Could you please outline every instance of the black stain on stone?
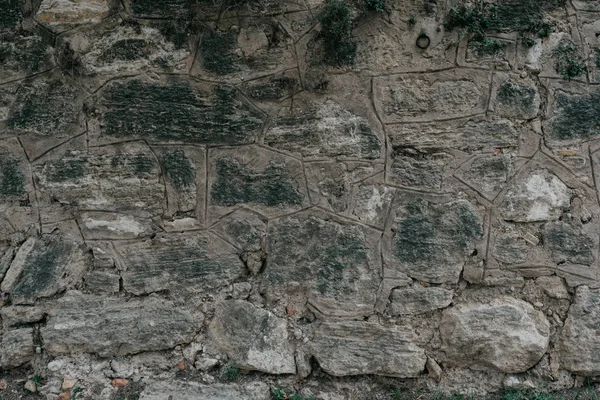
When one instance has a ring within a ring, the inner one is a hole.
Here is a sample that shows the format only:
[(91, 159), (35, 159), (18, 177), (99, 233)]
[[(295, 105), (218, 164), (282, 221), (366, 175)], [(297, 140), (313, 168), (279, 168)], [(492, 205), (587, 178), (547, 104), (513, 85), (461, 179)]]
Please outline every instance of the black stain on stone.
[(203, 35), (200, 45), (200, 50), (203, 66), (208, 71), (220, 75), (232, 73), (239, 70), (233, 52), (236, 46), (237, 40), (236, 36), (233, 32), (219, 33), (210, 31)]
[(174, 187), (175, 189), (180, 190), (193, 186), (195, 181), (195, 171), (189, 160), (185, 155), (184, 151), (180, 150), (173, 150), (175, 151), (166, 152), (161, 159), (161, 163), (162, 167), (165, 172), (168, 179)]
[(568, 94), (561, 91), (556, 91), (556, 105), (557, 109), (555, 118), (551, 125), (551, 136), (557, 139), (562, 140), (578, 139), (583, 140), (595, 137), (600, 133), (600, 92), (597, 91), (589, 94), (575, 95)]
[(123, 39), (116, 42), (100, 56), (99, 60), (103, 62), (122, 61), (131, 61), (143, 58), (148, 55), (148, 42), (143, 39)]
[(56, 82), (51, 82), (47, 84), (37, 86), (26, 84), (19, 87), (17, 95), (16, 107), (11, 110), (6, 123), (9, 128), (33, 131), (39, 134), (47, 136), (55, 135), (60, 136), (69, 131), (69, 126), (77, 121), (79, 111), (75, 103), (79, 93), (75, 86)]
[(73, 181), (83, 177), (85, 174), (87, 162), (87, 158), (83, 157), (66, 157), (58, 160), (49, 162), (46, 166), (47, 170), (48, 170), (47, 175), (49, 181), (57, 183), (68, 181)]
[(25, 194), (25, 176), (21, 169), (19, 161), (15, 158), (5, 154), (2, 154), (0, 160), (0, 194), (4, 196), (19, 196)]
[(430, 264), (434, 262), (443, 262), (445, 254), (460, 255), (465, 256), (472, 242), (483, 235), (483, 227), (481, 218), (474, 208), (469, 204), (463, 201), (456, 202), (439, 206), (432, 206), (423, 201), (406, 205), (406, 215), (399, 223), (393, 239), (394, 243), (394, 253), (397, 259), (403, 262), (411, 264)]
[(535, 111), (534, 106), (536, 92), (533, 87), (525, 85), (520, 85), (509, 80), (501, 85), (496, 96), (499, 103), (510, 107), (525, 113), (531, 113)]
[(168, 85), (145, 83), (139, 80), (133, 80), (125, 83), (113, 85), (104, 95), (103, 100), (108, 109), (103, 115), (102, 132), (107, 135), (119, 137), (137, 136), (161, 140), (174, 140), (199, 143), (237, 144), (252, 141), (252, 135), (262, 124), (262, 119), (247, 106), (236, 100), (236, 88), (217, 86), (214, 92), (215, 99), (213, 103), (208, 100), (209, 94), (195, 91), (187, 82), (181, 81)]
[(214, 203), (223, 206), (231, 206), (242, 203), (256, 203), (269, 206), (288, 205), (297, 205), (302, 203), (303, 197), (296, 189), (285, 164), (272, 162), (261, 172), (252, 171), (243, 166), (238, 160), (230, 157), (224, 157), (217, 160), (216, 169), (216, 179), (212, 186), (211, 198)]
[(59, 271), (62, 270), (66, 262), (66, 257), (71, 253), (71, 247), (68, 243), (56, 240), (49, 241), (45, 240), (38, 240), (35, 244), (25, 263), (25, 268), (13, 290), (11, 295), (22, 298), (31, 299), (36, 299), (39, 294), (55, 285), (60, 278)]
[(2, 0), (0, 3), (0, 30), (9, 29), (13, 28), (22, 21), (22, 0)]

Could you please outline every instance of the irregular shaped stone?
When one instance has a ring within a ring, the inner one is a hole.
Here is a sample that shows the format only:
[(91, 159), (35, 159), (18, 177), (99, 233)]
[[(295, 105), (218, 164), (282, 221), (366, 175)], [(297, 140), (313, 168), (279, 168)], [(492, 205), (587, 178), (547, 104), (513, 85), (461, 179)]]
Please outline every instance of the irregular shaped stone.
[(25, 324), (28, 324), (40, 321), (45, 317), (45, 312), (43, 308), (34, 306), (22, 306), (16, 305), (14, 306), (6, 306), (1, 309), (2, 324), (5, 329)]
[(252, 82), (244, 85), (244, 90), (248, 96), (259, 101), (274, 101), (293, 95), (299, 88), (299, 82), (297, 76), (286, 71), (282, 74), (268, 77), (268, 78)]
[(87, 234), (92, 236), (120, 238), (125, 237), (135, 237), (141, 235), (149, 230), (147, 218), (162, 214), (163, 206), (164, 186), (159, 183), (160, 168), (152, 152), (146, 145), (137, 143), (124, 144), (91, 149), (88, 153), (78, 150), (69, 150), (59, 156), (60, 158), (47, 157), (34, 166), (37, 187), (44, 195), (73, 206), (80, 210), (106, 211), (117, 212), (122, 214), (110, 214), (95, 212), (87, 213), (82, 221)]
[(571, 297), (568, 291), (568, 289), (563, 279), (557, 276), (543, 276), (536, 279), (535, 283), (542, 288), (546, 295), (552, 298), (559, 299), (570, 299)]
[(110, 5), (108, 0), (78, 0), (74, 2), (69, 0), (42, 0), (35, 17), (37, 21), (51, 26), (56, 25), (72, 25), (97, 23), (110, 14)]
[(227, 86), (215, 86), (204, 84), (191, 85), (189, 81), (175, 79), (169, 83), (146, 82), (138, 79), (112, 83), (103, 92), (99, 104), (101, 111), (101, 134), (108, 139), (141, 138), (154, 142), (184, 142), (210, 144), (238, 144), (252, 142), (255, 134), (261, 127), (263, 122), (260, 114), (238, 98), (235, 88)]
[(401, 153), (402, 149), (424, 149), (431, 153), (436, 149), (453, 149), (471, 153), (481, 151), (493, 151), (498, 148), (516, 148), (519, 144), (519, 133), (510, 121), (505, 119), (489, 121), (477, 119), (449, 121), (443, 123), (407, 124), (391, 125), (387, 127), (391, 141), (392, 151)]
[(413, 75), (399, 75), (378, 77), (374, 79), (375, 106), (385, 123), (404, 122), (417, 122), (461, 117), (484, 113), (487, 107), (490, 77), (490, 73), (482, 72), (453, 70), (451, 73), (447, 71), (427, 74)]
[(3, 368), (14, 368), (22, 365), (32, 360), (34, 356), (35, 347), (33, 341), (33, 328), (21, 328), (5, 331), (3, 332), (1, 345), (2, 347), (2, 353), (0, 359), (0, 363)]
[(226, 353), (233, 363), (243, 369), (256, 370), (273, 374), (294, 374), (296, 370), (293, 350), (288, 340), (287, 321), (278, 317), (267, 311), (256, 307), (250, 303), (239, 300), (229, 300), (218, 304), (214, 318), (209, 327), (209, 335), (213, 346), (218, 350)]
[(560, 338), (559, 346), (561, 366), (578, 375), (593, 376), (600, 374), (600, 361), (596, 356), (600, 350), (600, 289), (591, 289), (586, 286), (580, 286), (576, 290), (573, 302), (570, 307)]
[[(52, 47), (47, 45), (41, 36), (35, 35), (18, 36), (11, 40), (3, 40), (0, 44), (0, 59), (2, 62), (0, 65), (0, 83), (15, 80), (44, 71), (48, 70), (54, 67), (52, 55)], [(1, 26), (3, 22), (0, 22), (0, 31), (2, 30)]]
[(453, 159), (452, 155), (444, 152), (439, 149), (418, 149), (402, 147), (397, 147), (392, 150), (392, 159), (391, 170), (395, 181), (399, 182), (403, 186), (416, 188), (438, 190), (442, 188), (442, 184), (447, 166)]
[(490, 367), (506, 373), (515, 373), (524, 372), (538, 363), (547, 350), (549, 339), (549, 325), (543, 313), (534, 309), (529, 303), (509, 297), (493, 298), (489, 303), (466, 303), (457, 305), (444, 311), (440, 327), (441, 338), (448, 362), (454, 365), (462, 367)]
[(504, 219), (516, 222), (531, 222), (556, 220), (562, 215), (563, 211), (570, 207), (571, 190), (557, 177), (553, 174), (546, 170), (537, 170), (521, 178), (510, 187), (499, 207), (501, 213)]
[(489, 199), (493, 199), (505, 186), (508, 181), (513, 175), (515, 167), (514, 156), (510, 154), (502, 155), (482, 156), (476, 158), (465, 168), (458, 174), (467, 184)]
[(171, 235), (162, 234), (148, 240), (131, 242), (115, 242), (114, 246), (122, 261), (125, 269), (121, 275), (123, 279), (123, 286), (126, 291), (138, 295), (165, 290), (173, 290), (185, 292), (190, 291), (195, 292), (213, 289), (229, 284), (243, 273), (245, 269), (234, 248), (215, 235), (201, 232), (193, 234)]
[(202, 320), (179, 306), (175, 306), (172, 302), (153, 296), (136, 299), (118, 298), (83, 294), (77, 291), (70, 291), (56, 302), (53, 308), (49, 310), (47, 324), (40, 329), (46, 352), (52, 356), (76, 353), (96, 353), (101, 357), (120, 356), (148, 351), (154, 351), (170, 349), (177, 345), (192, 341), (200, 327)]
[(91, 271), (83, 277), (86, 288), (90, 291), (94, 293), (118, 293), (120, 289), (120, 275), (115, 273), (108, 272), (102, 271)]
[(395, 218), (386, 230), (386, 241), (389, 264), (389, 268), (406, 274), (412, 278), (434, 283), (456, 283), (468, 257), (475, 249), (475, 244), (483, 237), (483, 221), (480, 212), (468, 200), (459, 200), (441, 203), (435, 203), (422, 198), (405, 198), (400, 206), (395, 209)]
[(233, 207), (242, 205), (261, 213), (274, 216), (299, 210), (309, 204), (302, 164), (295, 159), (252, 145), (241, 150), (236, 148), (210, 150), (208, 168), (210, 172), (208, 179), (208, 213), (212, 220), (230, 212)]
[(26, 193), (28, 180), (25, 174), (27, 171), (24, 164), (24, 160), (19, 157), (9, 153), (8, 149), (4, 148), (0, 148), (0, 200), (11, 198), (22, 198)]
[(215, 383), (217, 384), (206, 385), (195, 382), (181, 381), (162, 381), (152, 380), (146, 385), (139, 398), (141, 400), (164, 400), (170, 397), (179, 400), (238, 400), (242, 399), (247, 400), (268, 400), (271, 398), (268, 386), (264, 383), (253, 382), (245, 385)]
[(508, 233), (504, 233), (497, 236), (494, 243), (493, 254), (496, 259), (503, 263), (510, 264), (517, 264), (524, 263), (528, 258), (528, 254), (531, 248), (531, 245), (524, 238), (519, 235)]
[(585, 141), (594, 138), (598, 135), (599, 129), (598, 120), (600, 116), (600, 92), (596, 89), (588, 93), (572, 93), (562, 90), (555, 90), (554, 95), (554, 115), (545, 122), (545, 127), (544, 131), (552, 142), (561, 143), (568, 143)]
[(427, 358), (423, 349), (414, 343), (416, 336), (412, 330), (398, 326), (382, 326), (374, 323), (356, 322), (322, 322), (315, 332), (314, 338), (310, 343), (311, 351), (322, 369), (329, 374), (336, 376), (342, 376), (372, 374), (405, 378), (419, 376), (424, 369)]
[(554, 262), (561, 264), (566, 262), (578, 264), (591, 265), (594, 261), (595, 244), (593, 238), (587, 235), (578, 228), (574, 226), (561, 221), (556, 221), (544, 225), (542, 234), (544, 246), (550, 251)]
[(307, 158), (338, 157), (371, 160), (381, 158), (381, 141), (378, 134), (374, 132), (367, 119), (350, 112), (332, 100), (328, 100), (323, 103), (306, 106), (308, 109), (293, 110), (283, 109), (275, 120), (274, 125), (266, 132), (265, 143), (269, 146), (294, 153), (298, 153)]
[(387, 186), (374, 184), (372, 185), (365, 182), (359, 186), (353, 193), (353, 201), (352, 214), (361, 221), (380, 228), (383, 228), (387, 218), (387, 213), (392, 202), (395, 190)]
[(298, 307), (304, 307), (307, 300), (322, 313), (338, 315), (369, 315), (373, 309), (380, 280), (380, 257), (377, 242), (380, 234), (371, 229), (316, 212), (304, 212), (269, 223), (267, 235), (267, 258), (265, 271), (268, 287), (267, 294), (270, 298), (285, 299), (294, 303), (299, 302)]
[(51, 296), (65, 289), (79, 281), (86, 267), (85, 256), (79, 244), (54, 235), (45, 235), (40, 238), (30, 238), (20, 247), (13, 260), (0, 287), (3, 292), (10, 293), (13, 304), (32, 304), (36, 299)]
[(539, 93), (535, 84), (527, 82), (522, 82), (509, 78), (500, 84), (496, 92), (496, 98), (495, 111), (500, 115), (511, 118), (517, 118), (530, 119), (535, 117), (538, 113), (541, 102)]
[(394, 289), (391, 294), (390, 314), (395, 315), (419, 314), (438, 309), (447, 307), (451, 304), (453, 294), (452, 290), (435, 287), (423, 287), (419, 284), (411, 287), (405, 288)]

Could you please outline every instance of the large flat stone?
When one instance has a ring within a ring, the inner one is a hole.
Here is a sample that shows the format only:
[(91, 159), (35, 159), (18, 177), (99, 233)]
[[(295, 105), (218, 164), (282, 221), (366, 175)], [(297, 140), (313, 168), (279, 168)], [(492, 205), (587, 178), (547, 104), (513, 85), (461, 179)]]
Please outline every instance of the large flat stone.
[(293, 349), (288, 340), (287, 321), (278, 317), (267, 311), (256, 307), (248, 302), (236, 300), (230, 300), (222, 303), (218, 306), (213, 320), (209, 328), (210, 339), (215, 348), (226, 353), (233, 363), (243, 369), (256, 370), (274, 374), (294, 374), (296, 370)]
[(339, 376), (370, 374), (399, 377), (416, 377), (424, 370), (427, 357), (423, 349), (414, 343), (416, 335), (411, 330), (396, 326), (384, 327), (374, 323), (354, 322), (340, 322), (336, 323), (324, 322), (317, 329), (313, 340), (310, 344), (312, 354), (317, 360), (321, 368), (330, 375)]
[(549, 325), (543, 313), (534, 309), (529, 303), (509, 297), (493, 298), (489, 303), (463, 303), (445, 310), (440, 326), (441, 338), (443, 342), (443, 349), (446, 353), (448, 363), (462, 367), (478, 368), (482, 367), (493, 368), (506, 373), (515, 373), (524, 372), (538, 363), (546, 351), (549, 343)]
[(0, 288), (3, 292), (10, 293), (13, 304), (32, 304), (39, 298), (51, 296), (79, 282), (86, 268), (85, 254), (79, 244), (63, 238), (51, 235), (46, 235), (39, 238), (29, 238), (18, 250), (2, 282)]
[(74, 1), (68, 0), (43, 0), (40, 5), (35, 17), (39, 22), (47, 24), (51, 26), (64, 24), (73, 25), (97, 23), (110, 14), (110, 7), (109, 0), (78, 0)]
[(190, 342), (199, 330), (202, 320), (186, 310), (166, 300), (153, 296), (137, 299), (131, 299), (83, 294), (77, 291), (70, 291), (56, 302), (54, 307), (49, 310), (47, 324), (40, 329), (46, 352), (52, 356), (75, 353), (97, 353), (100, 357), (119, 356), (143, 352), (169, 349), (179, 344)]
[(228, 284), (244, 273), (245, 269), (237, 254), (236, 249), (213, 234), (203, 233), (173, 235), (163, 234), (144, 241), (120, 242), (115, 243), (115, 248), (123, 263), (124, 270), (121, 275), (123, 279), (123, 286), (126, 291), (137, 295), (165, 290), (193, 292), (214, 289)]
[(561, 333), (559, 345), (561, 366), (574, 373), (587, 376), (600, 375), (600, 360), (597, 356), (600, 351), (600, 289), (591, 289), (585, 285), (576, 289), (573, 303), (569, 309), (568, 315)]
[(390, 313), (393, 315), (418, 314), (446, 307), (452, 302), (452, 297), (453, 293), (451, 290), (435, 287), (424, 287), (417, 285), (407, 288), (400, 288), (392, 290), (391, 298)]
[(304, 307), (307, 301), (321, 312), (336, 315), (368, 315), (372, 312), (380, 279), (381, 260), (378, 249), (379, 232), (369, 228), (333, 217), (321, 212), (313, 211), (300, 213), (270, 223), (267, 235), (267, 259), (265, 272), (267, 280), (267, 296), (271, 299), (284, 299), (300, 308)]

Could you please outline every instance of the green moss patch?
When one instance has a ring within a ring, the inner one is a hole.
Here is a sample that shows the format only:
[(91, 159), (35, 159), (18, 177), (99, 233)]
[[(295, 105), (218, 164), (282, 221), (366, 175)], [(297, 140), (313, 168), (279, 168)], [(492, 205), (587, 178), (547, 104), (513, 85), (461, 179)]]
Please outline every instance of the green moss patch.
[(499, 103), (524, 112), (525, 113), (530, 113), (535, 111), (535, 105), (536, 91), (534, 87), (518, 84), (510, 80), (506, 80), (500, 87), (497, 93), (497, 100)]
[(580, 55), (577, 47), (572, 43), (562, 43), (554, 50), (555, 62), (555, 70), (565, 79), (571, 79), (577, 77), (586, 73), (587, 69), (584, 61)]
[(229, 157), (224, 157), (217, 160), (216, 171), (216, 179), (212, 186), (211, 198), (214, 203), (223, 206), (231, 206), (242, 203), (255, 203), (270, 206), (302, 204), (303, 196), (296, 189), (285, 164), (271, 163), (261, 172), (252, 171), (246, 168), (236, 159)]
[(219, 33), (212, 31), (208, 31), (202, 38), (200, 44), (200, 50), (203, 66), (208, 71), (220, 75), (230, 74), (239, 70), (237, 65), (235, 56), (233, 53), (237, 45), (237, 36), (232, 32)]
[(324, 8), (318, 17), (321, 24), (321, 28), (320, 37), (322, 38), (324, 46), (324, 56), (323, 60), (326, 65), (338, 66), (349, 65), (353, 63), (356, 55), (356, 44), (352, 37), (352, 20), (349, 8), (344, 0), (327, 0)]

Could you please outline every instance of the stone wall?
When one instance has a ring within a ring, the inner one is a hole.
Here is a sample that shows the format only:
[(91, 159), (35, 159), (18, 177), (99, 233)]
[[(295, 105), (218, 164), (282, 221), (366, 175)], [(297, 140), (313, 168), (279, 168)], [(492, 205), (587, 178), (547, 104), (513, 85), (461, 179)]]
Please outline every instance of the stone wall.
[[(458, 0), (395, 0), (346, 3), (352, 31), (343, 43), (356, 51), (348, 61), (328, 66), (328, 45), (318, 17), (326, 5), (323, 0), (122, 0), (1, 0), (0, 13), (0, 362), (4, 400), (25, 396), (23, 381), (47, 398), (116, 399), (269, 399), (286, 391), (320, 399), (389, 398), (391, 387), (482, 393), (507, 389), (561, 390), (582, 384), (584, 378), (600, 375), (599, 171), (600, 159), (600, 5), (599, 0), (496, 1), (505, 25), (486, 28), (484, 38), (469, 27), (443, 24), (460, 6)], [(415, 43), (421, 33), (428, 35), (429, 45), (421, 50)]]

